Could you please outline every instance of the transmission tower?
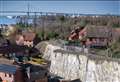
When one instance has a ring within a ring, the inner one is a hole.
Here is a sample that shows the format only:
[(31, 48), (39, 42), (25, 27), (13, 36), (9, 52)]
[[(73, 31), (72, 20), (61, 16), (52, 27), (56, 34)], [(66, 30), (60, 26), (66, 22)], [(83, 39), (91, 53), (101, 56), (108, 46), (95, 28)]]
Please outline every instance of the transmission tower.
[(27, 28), (29, 26), (28, 21), (29, 23), (29, 18), (30, 14), (29, 16), (30, 10), (30, 4), (28, 2), (27, 9), (27, 22), (26, 26)]

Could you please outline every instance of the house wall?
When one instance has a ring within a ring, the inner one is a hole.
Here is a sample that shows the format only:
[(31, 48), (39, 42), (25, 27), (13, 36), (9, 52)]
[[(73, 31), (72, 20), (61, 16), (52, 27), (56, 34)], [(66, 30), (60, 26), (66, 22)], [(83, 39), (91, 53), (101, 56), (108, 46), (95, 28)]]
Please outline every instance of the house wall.
[(93, 39), (89, 38), (87, 39), (85, 44), (88, 46), (90, 45), (90, 46), (94, 45), (95, 46), (107, 46), (107, 43), (110, 42), (106, 39), (108, 38), (91, 38)]
[(16, 38), (16, 44), (19, 45), (27, 45), (29, 47), (33, 47), (33, 41), (26, 41), (22, 35), (21, 35), (18, 40)]
[(27, 45), (29, 47), (33, 47), (33, 41), (24, 41), (24, 45)]
[[(0, 77), (2, 78), (3, 82), (13, 82), (14, 80), (14, 75), (11, 75), (11, 78), (8, 73), (0, 72)], [(6, 75), (6, 76), (5, 77), (5, 75)]]
[(16, 39), (16, 44), (19, 45), (23, 45), (24, 43), (24, 37), (22, 36), (21, 35), (17, 41)]

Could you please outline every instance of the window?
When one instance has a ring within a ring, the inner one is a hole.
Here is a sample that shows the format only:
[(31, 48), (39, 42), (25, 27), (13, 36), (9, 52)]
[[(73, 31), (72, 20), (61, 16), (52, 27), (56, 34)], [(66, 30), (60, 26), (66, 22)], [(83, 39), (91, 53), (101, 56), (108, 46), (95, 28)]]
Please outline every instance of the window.
[(9, 73), (9, 77), (12, 77), (11, 73), (10, 75)]
[(2, 78), (0, 76), (0, 82), (2, 82)]
[(5, 77), (7, 77), (7, 74), (5, 72)]

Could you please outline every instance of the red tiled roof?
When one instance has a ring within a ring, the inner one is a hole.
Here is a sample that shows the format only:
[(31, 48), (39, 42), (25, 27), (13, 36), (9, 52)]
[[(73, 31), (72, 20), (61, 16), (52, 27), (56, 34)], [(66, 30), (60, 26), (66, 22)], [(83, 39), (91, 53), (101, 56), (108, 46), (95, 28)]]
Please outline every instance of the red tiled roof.
[(86, 28), (85, 28), (79, 32), (79, 35), (84, 35), (82, 34), (86, 33)]
[(33, 41), (36, 35), (34, 32), (24, 32), (23, 35), (25, 41)]

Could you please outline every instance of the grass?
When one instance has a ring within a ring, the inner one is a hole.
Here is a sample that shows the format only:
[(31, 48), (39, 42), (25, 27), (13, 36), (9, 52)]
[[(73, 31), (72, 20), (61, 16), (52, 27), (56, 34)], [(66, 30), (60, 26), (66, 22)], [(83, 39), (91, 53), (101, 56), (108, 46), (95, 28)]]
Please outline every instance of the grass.
[(45, 60), (40, 58), (31, 58), (31, 60), (33, 63), (42, 64), (47, 64)]
[(105, 58), (108, 54), (106, 50), (107, 49), (98, 49), (92, 48), (90, 51), (95, 54), (101, 56), (105, 56)]
[(120, 58), (120, 52), (117, 52), (113, 54), (112, 57), (115, 58)]

